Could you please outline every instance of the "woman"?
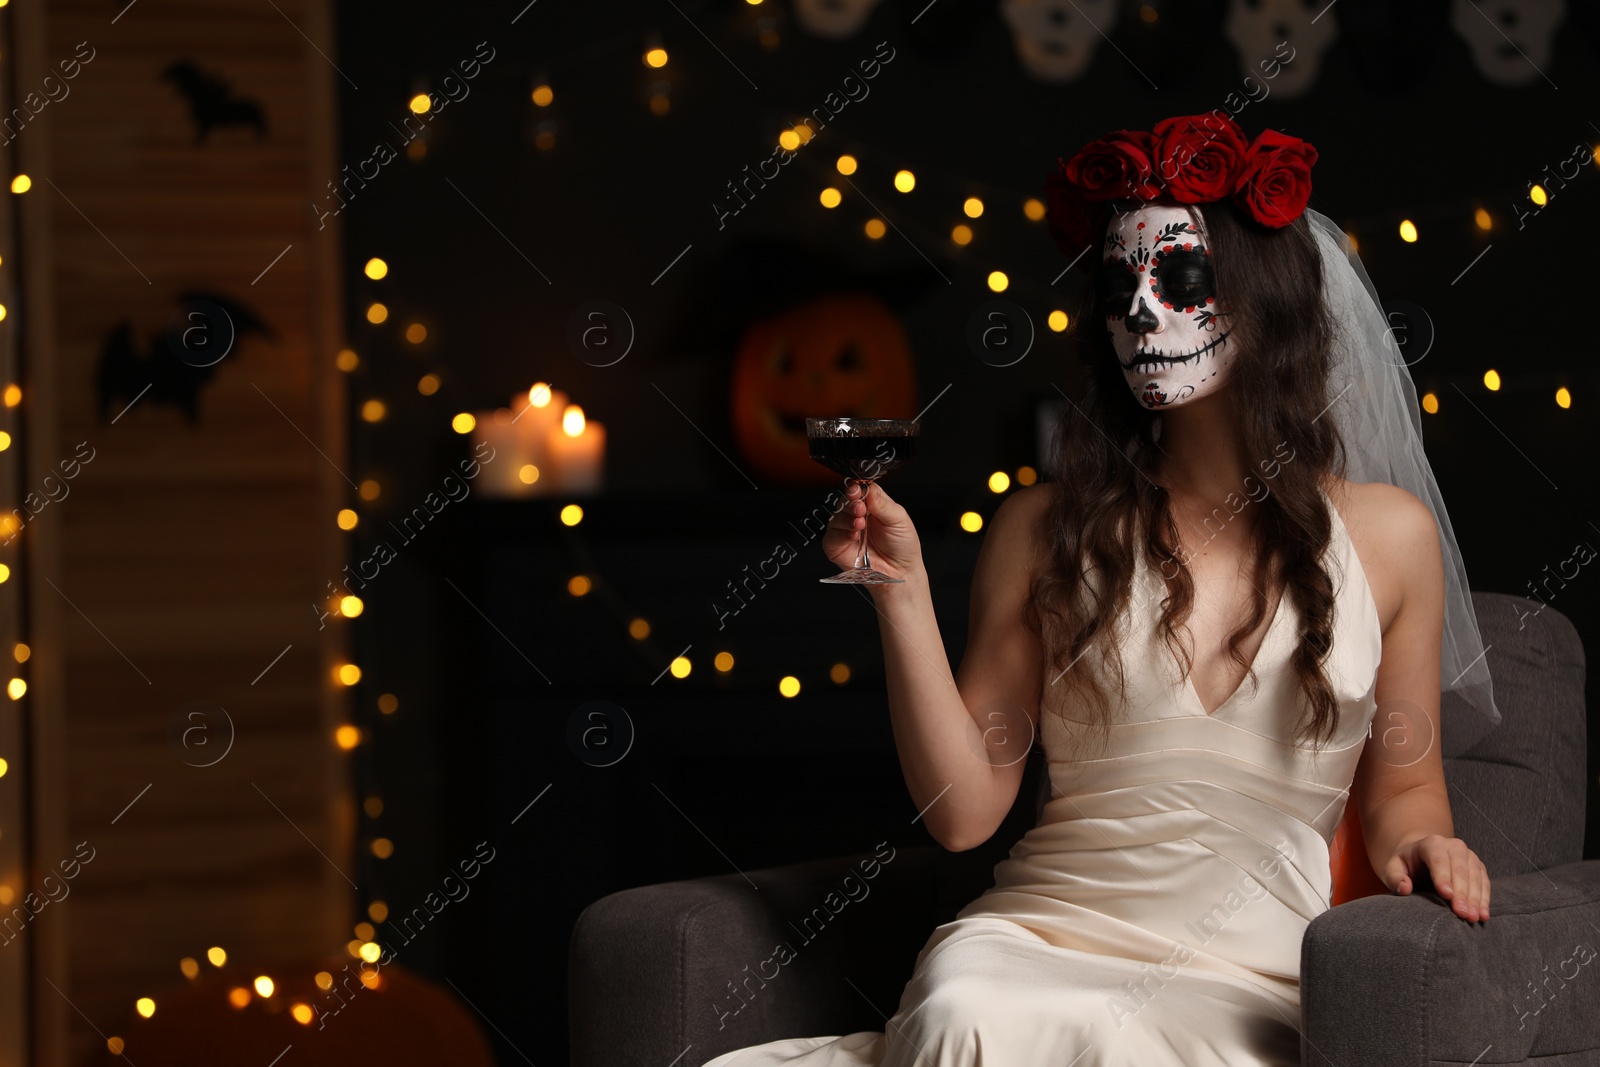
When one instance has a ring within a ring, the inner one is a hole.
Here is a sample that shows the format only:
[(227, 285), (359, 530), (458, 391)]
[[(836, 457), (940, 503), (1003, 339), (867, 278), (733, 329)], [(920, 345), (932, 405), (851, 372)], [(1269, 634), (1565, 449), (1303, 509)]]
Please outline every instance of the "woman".
[[(830, 560), (847, 569), (864, 528), (875, 565), (904, 583), (870, 586), (881, 620), (893, 732), (912, 799), (938, 843), (958, 852), (987, 841), (1015, 802), (1030, 741), (1042, 740), (1053, 792), (1040, 821), (996, 868), (996, 884), (930, 936), (886, 1032), (778, 1041), (718, 1056), (704, 1067), (890, 1067), (1299, 1064), (1299, 951), (1306, 924), (1330, 905), (1329, 843), (1353, 794), (1374, 871), (1399, 895), (1430, 884), (1464, 922), (1488, 920), (1491, 888), (1482, 862), (1454, 833), (1442, 770), (1440, 688), (1460, 688), (1498, 722), (1472, 621), (1458, 555), (1409, 413), (1398, 406), (1411, 382), (1336, 227), (1306, 208), (1313, 147), (1269, 130), (1251, 143), (1229, 119), (1193, 115), (1095, 141), (1052, 175), (1050, 218), (1055, 239), (1096, 271), (1089, 391), (1064, 413), (1053, 481), (1014, 493), (996, 513), (974, 573), (969, 648), (951, 679), (911, 518), (885, 491), (852, 489), (823, 543)], [(1382, 700), (1383, 741), (1368, 737)]]

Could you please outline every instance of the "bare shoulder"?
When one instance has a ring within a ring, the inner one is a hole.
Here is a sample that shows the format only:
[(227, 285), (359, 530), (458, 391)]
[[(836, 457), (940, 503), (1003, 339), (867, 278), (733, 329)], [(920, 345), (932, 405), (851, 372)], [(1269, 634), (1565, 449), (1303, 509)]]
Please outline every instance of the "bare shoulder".
[(1012, 492), (997, 509), (985, 538), (984, 555), (990, 556), (1018, 577), (1033, 578), (1044, 564), (1046, 553), (1045, 527), (1046, 517), (1058, 500), (1059, 486), (1055, 483), (1039, 483)]
[(1442, 573), (1441, 553), (1436, 522), (1431, 508), (1406, 489), (1383, 482), (1357, 483), (1330, 476), (1325, 486), (1342, 519), (1366, 573), (1385, 630), (1394, 617), (1411, 584), (1430, 580)]

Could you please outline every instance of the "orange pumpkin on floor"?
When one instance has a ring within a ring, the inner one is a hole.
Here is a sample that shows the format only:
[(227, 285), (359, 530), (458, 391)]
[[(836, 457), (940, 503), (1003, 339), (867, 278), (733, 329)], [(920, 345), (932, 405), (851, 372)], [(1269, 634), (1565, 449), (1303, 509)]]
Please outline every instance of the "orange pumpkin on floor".
[(731, 387), (732, 419), (735, 441), (746, 462), (766, 479), (780, 485), (822, 485), (837, 482), (840, 477), (810, 459), (804, 419), (810, 417), (909, 418), (916, 414), (915, 370), (906, 334), (897, 316), (882, 300), (868, 293), (845, 293), (820, 297), (750, 325), (741, 338), (735, 357)]

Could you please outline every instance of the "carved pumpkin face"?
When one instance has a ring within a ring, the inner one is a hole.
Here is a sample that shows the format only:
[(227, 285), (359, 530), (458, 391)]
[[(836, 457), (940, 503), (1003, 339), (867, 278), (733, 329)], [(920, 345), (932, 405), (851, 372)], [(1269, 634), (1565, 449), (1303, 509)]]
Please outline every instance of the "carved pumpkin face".
[(734, 364), (731, 392), (733, 433), (742, 455), (760, 474), (781, 485), (821, 485), (839, 481), (839, 476), (811, 460), (804, 420), (809, 417), (908, 418), (916, 414), (915, 372), (904, 330), (895, 314), (877, 297), (863, 293), (824, 296), (751, 325), (741, 339)]

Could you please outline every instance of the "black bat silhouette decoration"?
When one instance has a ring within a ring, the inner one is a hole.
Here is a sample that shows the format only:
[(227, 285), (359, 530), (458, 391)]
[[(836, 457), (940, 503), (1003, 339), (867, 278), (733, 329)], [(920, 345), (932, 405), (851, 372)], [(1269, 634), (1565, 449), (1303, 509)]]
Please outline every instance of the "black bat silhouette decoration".
[(242, 96), (233, 96), (229, 83), (203, 72), (188, 60), (175, 60), (163, 71), (162, 78), (172, 82), (189, 103), (196, 130), (196, 144), (205, 141), (212, 129), (217, 127), (240, 126), (254, 127), (259, 138), (267, 134), (267, 125), (262, 108), (256, 101)]
[(198, 423), (199, 390), (213, 378), (222, 359), (231, 354), (244, 336), (256, 333), (274, 342), (278, 335), (253, 310), (224, 295), (200, 291), (181, 293), (180, 304), (166, 332), (148, 338), (142, 351), (135, 340), (132, 324), (126, 319), (113, 328), (104, 340), (97, 364), (97, 393), (101, 422), (109, 421), (114, 403), (124, 412), (136, 401), (175, 406), (182, 409), (191, 425)]

